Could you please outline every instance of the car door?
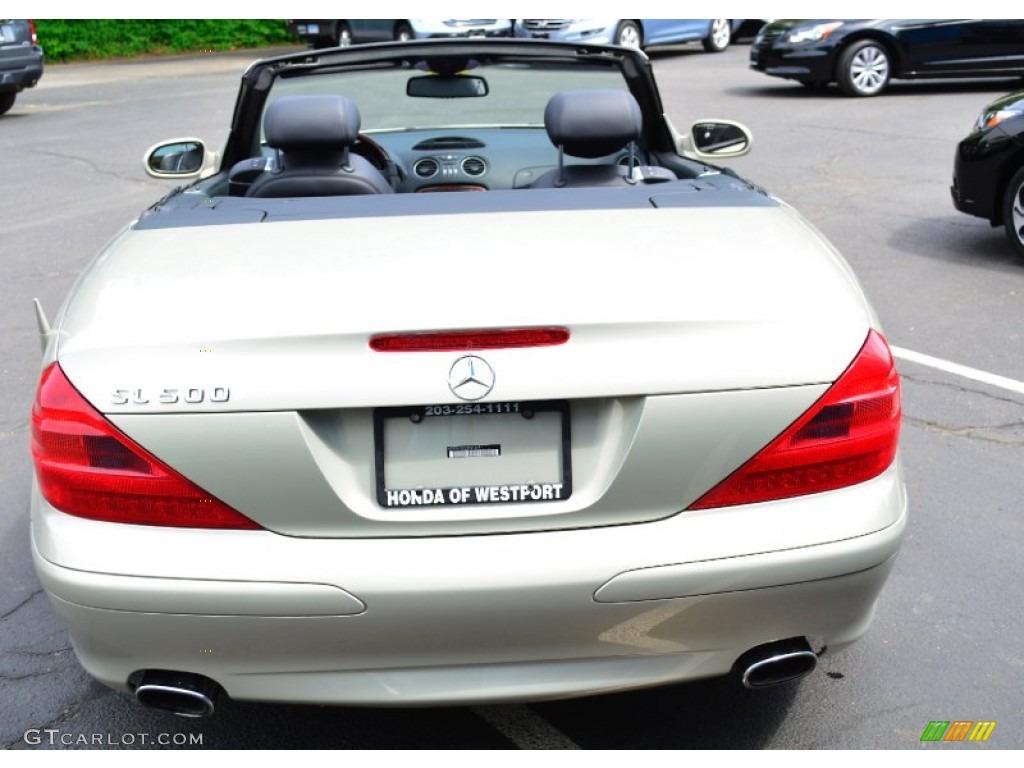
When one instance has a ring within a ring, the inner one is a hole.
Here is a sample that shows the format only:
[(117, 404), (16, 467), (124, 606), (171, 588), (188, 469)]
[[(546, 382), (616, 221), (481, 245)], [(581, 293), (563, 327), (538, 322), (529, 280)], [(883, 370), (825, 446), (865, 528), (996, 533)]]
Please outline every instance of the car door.
[(963, 58), (963, 40), (965, 36), (965, 23), (970, 20), (956, 19), (894, 19), (884, 21), (881, 27), (895, 38), (901, 53), (899, 68), (902, 74), (935, 74), (957, 68), (955, 62)]
[(681, 42), (701, 39), (708, 34), (710, 20), (704, 19), (646, 19), (642, 21), (644, 29), (644, 44), (657, 44)]
[(905, 73), (938, 76), (944, 74), (980, 74), (1020, 70), (1024, 65), (1024, 20), (962, 19), (934, 20), (910, 19), (906, 20), (892, 20), (890, 31), (898, 41), (902, 56), (901, 70)]
[(967, 64), (971, 70), (979, 73), (1019, 73), (1024, 70), (1024, 19), (971, 19), (964, 24), (963, 51), (971, 59)]

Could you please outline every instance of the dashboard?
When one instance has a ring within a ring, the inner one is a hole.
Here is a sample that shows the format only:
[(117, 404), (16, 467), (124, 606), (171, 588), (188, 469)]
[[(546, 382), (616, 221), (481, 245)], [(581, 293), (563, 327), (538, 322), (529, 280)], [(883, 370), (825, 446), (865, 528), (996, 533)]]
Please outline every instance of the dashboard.
[[(543, 127), (463, 127), (414, 129), (362, 133), (351, 150), (372, 163), (389, 181), (395, 192), (404, 193), (504, 190), (528, 188), (543, 174), (557, 167), (558, 153)], [(245, 196), (248, 186), (262, 173), (280, 166), (278, 150), (263, 145), (260, 157), (242, 161), (230, 170), (230, 196)], [(625, 149), (604, 157), (589, 159), (565, 156), (565, 165), (606, 165), (612, 163), (628, 166), (631, 160), (629, 151)], [(705, 166), (676, 157), (673, 169), (679, 178), (693, 178), (708, 170)], [(638, 148), (632, 156), (633, 165), (658, 165), (658, 158)], [(695, 168), (679, 167), (679, 161)]]
[[(397, 192), (452, 191), (462, 189), (512, 189), (528, 187), (536, 178), (557, 165), (558, 153), (543, 128), (497, 128), (418, 130), (369, 134), (385, 151), (397, 168), (398, 176), (395, 186)], [(374, 157), (368, 156), (369, 161), (376, 163)]]

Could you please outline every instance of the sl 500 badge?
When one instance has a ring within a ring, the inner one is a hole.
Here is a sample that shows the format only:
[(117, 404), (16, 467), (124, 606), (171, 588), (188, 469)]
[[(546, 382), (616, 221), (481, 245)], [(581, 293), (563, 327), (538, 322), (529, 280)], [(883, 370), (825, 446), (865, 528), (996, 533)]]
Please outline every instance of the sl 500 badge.
[(111, 400), (113, 405), (145, 405), (153, 402), (163, 405), (175, 405), (179, 404), (196, 405), (204, 403), (227, 403), (230, 398), (230, 388), (220, 386), (209, 388), (165, 388), (156, 393), (149, 392), (140, 388), (134, 389), (114, 389), (111, 394)]

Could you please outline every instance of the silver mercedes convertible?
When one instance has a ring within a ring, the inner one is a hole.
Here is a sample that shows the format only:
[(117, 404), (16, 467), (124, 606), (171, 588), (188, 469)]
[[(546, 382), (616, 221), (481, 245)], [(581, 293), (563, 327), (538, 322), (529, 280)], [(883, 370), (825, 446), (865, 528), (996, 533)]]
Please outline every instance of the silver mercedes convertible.
[(158, 143), (144, 158), (149, 174), (183, 183), (119, 233), (85, 270), (52, 323), (36, 303), (45, 358), (32, 417), (32, 548), (37, 571), (89, 674), (153, 707), (195, 717), (212, 713), (218, 698), (353, 705), (426, 705), (554, 699), (728, 675), (754, 689), (810, 674), (819, 655), (865, 633), (906, 526), (907, 504), (897, 447), (901, 411), (898, 375), (877, 318), (843, 257), (793, 209), (717, 164), (750, 149), (750, 131), (728, 120), (704, 120), (678, 132), (665, 116), (647, 57), (631, 49), (545, 42), (472, 40), (391, 44), (300, 53), (257, 62), (245, 72), (223, 151), (188, 137)]

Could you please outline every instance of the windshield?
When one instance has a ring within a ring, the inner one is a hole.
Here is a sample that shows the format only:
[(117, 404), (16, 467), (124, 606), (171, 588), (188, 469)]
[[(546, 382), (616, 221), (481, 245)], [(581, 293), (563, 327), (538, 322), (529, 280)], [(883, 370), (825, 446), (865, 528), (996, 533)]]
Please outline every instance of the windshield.
[(267, 105), (284, 95), (329, 93), (347, 96), (357, 104), (362, 120), (362, 131), (368, 133), (417, 129), (464, 127), (543, 127), (545, 106), (553, 93), (568, 90), (611, 89), (629, 90), (619, 68), (610, 62), (572, 63), (498, 60), (472, 63), (461, 73), (486, 81), (486, 95), (456, 98), (407, 96), (408, 80), (429, 74), (427, 64), (406, 61), (390, 63), (381, 67), (339, 71), (305, 72), (278, 76), (267, 99)]

